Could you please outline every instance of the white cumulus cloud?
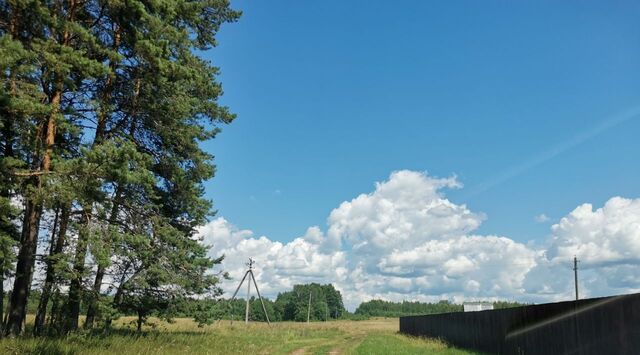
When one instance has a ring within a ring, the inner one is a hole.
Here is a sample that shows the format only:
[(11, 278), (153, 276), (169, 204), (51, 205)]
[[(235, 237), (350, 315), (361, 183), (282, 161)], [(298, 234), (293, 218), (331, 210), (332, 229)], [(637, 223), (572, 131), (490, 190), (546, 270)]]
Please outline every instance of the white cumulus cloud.
[(343, 202), (328, 214), (326, 231), (312, 225), (303, 235), (285, 243), (254, 235), (253, 231), (240, 229), (221, 217), (200, 228), (200, 234), (211, 247), (211, 256), (226, 255), (222, 268), (230, 273), (234, 280), (224, 282), (223, 287), (230, 296), (243, 274), (246, 260), (251, 257), (256, 260), (258, 269), (256, 273), (261, 291), (270, 298), (296, 284), (310, 282), (333, 283), (342, 293), (348, 308), (353, 309), (361, 302), (374, 298), (393, 300), (409, 299), (422, 301), (480, 299), (500, 299), (544, 301), (570, 298), (573, 285), (569, 263), (574, 254), (582, 260), (584, 289), (586, 295), (607, 292), (632, 290), (638, 287), (640, 256), (640, 200), (613, 198), (597, 211), (587, 204), (580, 206), (552, 227), (552, 235), (544, 247), (532, 247), (504, 236), (480, 235), (474, 232), (486, 217), (481, 213), (470, 211), (466, 205), (454, 203), (445, 197), (444, 190), (463, 187), (456, 177), (436, 178), (421, 172), (404, 170), (392, 173), (386, 181), (376, 183), (374, 190)]
[(544, 263), (548, 265), (548, 269), (557, 271), (541, 275), (531, 272), (529, 287), (531, 291), (539, 289), (539, 285), (544, 284), (548, 293), (567, 294), (573, 293), (573, 283), (558, 281), (556, 274), (570, 275), (570, 263), (574, 256), (579, 259), (579, 266), (582, 294), (586, 296), (598, 296), (634, 292), (640, 291), (640, 199), (628, 199), (614, 196), (606, 202), (603, 207), (594, 209), (591, 204), (583, 204), (579, 206), (551, 227), (552, 234), (550, 245), (546, 251)]
[(534, 220), (538, 223), (545, 223), (549, 221), (550, 221), (550, 219), (546, 214), (542, 213), (543, 214), (536, 215), (534, 218)]
[(224, 218), (219, 217), (199, 229), (199, 233), (203, 238), (204, 243), (211, 246), (210, 255), (214, 257), (225, 255), (221, 268), (229, 273), (233, 280), (223, 282), (223, 289), (231, 294), (246, 271), (246, 263), (250, 257), (256, 261), (258, 269), (255, 275), (262, 293), (272, 298), (279, 292), (287, 290), (297, 283), (318, 282), (327, 282), (327, 280), (342, 280), (347, 272), (345, 266), (346, 260), (344, 252), (338, 251), (327, 254), (320, 251), (321, 237), (316, 236), (317, 228), (310, 228), (307, 234), (288, 243), (273, 241), (264, 236), (256, 237), (252, 231), (239, 229)]

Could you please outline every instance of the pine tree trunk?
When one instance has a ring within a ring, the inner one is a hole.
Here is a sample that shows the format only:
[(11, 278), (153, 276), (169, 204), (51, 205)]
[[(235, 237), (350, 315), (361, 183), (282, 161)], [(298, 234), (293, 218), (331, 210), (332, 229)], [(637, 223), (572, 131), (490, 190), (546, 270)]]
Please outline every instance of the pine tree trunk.
[[(26, 310), (27, 300), (29, 292), (35, 260), (41, 215), (43, 210), (42, 202), (36, 200), (32, 197), (27, 197), (22, 228), (21, 243), (18, 255), (18, 261), (16, 267), (16, 275), (10, 305), (9, 317), (8, 319), (6, 333), (16, 337), (22, 330), (22, 324)], [(47, 172), (51, 170), (51, 155), (55, 141), (56, 127), (56, 116), (59, 111), (62, 94), (62, 81), (58, 80), (55, 91), (50, 101), (52, 109), (46, 123), (46, 129), (44, 137), (45, 152), (42, 160), (40, 172)], [(28, 185), (35, 186), (39, 189), (43, 188), (40, 174), (32, 176)]]
[[(103, 280), (106, 270), (106, 266), (99, 262), (93, 286), (93, 290), (88, 307), (84, 327), (87, 329), (92, 329), (97, 311), (97, 302), (100, 296), (100, 292)], [(114, 197), (111, 213), (107, 224), (110, 226), (114, 225), (117, 220), (123, 192), (122, 184), (118, 184)], [(108, 247), (110, 247), (110, 241), (108, 241)]]
[(3, 323), (4, 317), (4, 270), (0, 270), (0, 338), (2, 338), (4, 334), (4, 321)]
[[(12, 120), (12, 114), (6, 112), (2, 112), (3, 137), (4, 139), (4, 156), (5, 158), (13, 156), (13, 143)], [(0, 339), (4, 334), (4, 286), (5, 264), (5, 259), (0, 257)], [(9, 187), (11, 183), (10, 177), (6, 176), (1, 183), (4, 185), (0, 191), (0, 197), (9, 200), (11, 196), (11, 192)], [(15, 84), (12, 78), (12, 88)]]
[[(17, 112), (10, 110), (2, 112), (2, 127), (3, 131), (2, 135), (4, 139), (4, 149), (3, 153), (5, 158), (14, 157), (13, 146), (14, 136), (13, 123), (16, 118)], [(5, 262), (4, 258), (0, 260), (0, 338), (2, 338), (5, 332), (5, 323), (4, 288)], [(9, 25), (9, 32), (14, 39), (17, 35), (18, 16), (20, 16), (14, 8)], [(10, 73), (9, 90), (12, 98), (17, 97), (16, 71), (12, 69)], [(10, 185), (11, 181), (9, 176), (4, 177), (6, 184), (0, 192), (0, 197), (8, 199), (11, 197)]]
[[(48, 302), (50, 286), (48, 287), (46, 285), (52, 281), (47, 277), (43, 286), (41, 296), (36, 315), (34, 323), (33, 334), (37, 336), (41, 334), (43, 329), (44, 321), (46, 314), (47, 302)], [(48, 270), (51, 269), (51, 256), (53, 256), (55, 246), (56, 234), (58, 227), (59, 220), (60, 216), (60, 208), (56, 207), (54, 222), (51, 234), (50, 249), (49, 259), (46, 260), (47, 272), (47, 276), (49, 276)]]
[[(113, 307), (116, 308), (121, 304), (123, 298), (124, 292), (124, 287), (127, 273), (129, 269), (130, 264), (127, 264), (125, 267), (119, 282), (117, 290), (115, 296), (114, 295)], [(110, 328), (112, 321), (111, 317), (105, 320), (105, 329), (106, 329)]]
[(59, 308), (60, 300), (60, 293), (59, 289), (56, 289), (52, 296), (52, 304), (49, 319), (47, 324), (50, 331), (56, 326), (59, 334), (60, 326), (60, 306)]
[(138, 310), (137, 328), (137, 332), (140, 333), (142, 328), (143, 320), (144, 315), (141, 310)]
[(70, 205), (66, 205), (61, 208), (60, 220), (58, 229), (57, 238), (52, 238), (50, 256), (46, 263), (46, 275), (45, 282), (42, 288), (42, 292), (34, 324), (34, 335), (42, 335), (45, 326), (46, 313), (53, 286), (55, 282), (55, 267), (56, 263), (55, 258), (59, 256), (62, 253), (65, 241), (66, 233), (70, 215)]
[(99, 265), (96, 274), (96, 276), (93, 287), (93, 293), (92, 298), (88, 306), (87, 313), (84, 325), (85, 329), (92, 329), (95, 318), (97, 314), (97, 305), (103, 278), (106, 270), (106, 267)]
[[(81, 232), (76, 251), (76, 257), (74, 263), (74, 277), (71, 282), (69, 296), (69, 321), (67, 322), (68, 330), (76, 330), (78, 327), (78, 321), (80, 310), (80, 302), (82, 290), (82, 278), (85, 268), (85, 260), (87, 249), (87, 239)], [(96, 299), (99, 295), (100, 289), (105, 271), (99, 264), (93, 289), (94, 293), (90, 302), (85, 323), (85, 328), (92, 328), (96, 312)], [(106, 125), (109, 113), (106, 109), (102, 109), (98, 115), (98, 120), (93, 145), (100, 144), (106, 136)], [(102, 99), (104, 106), (108, 107), (108, 102), (111, 98), (114, 85), (114, 78), (110, 74), (107, 78), (103, 92)], [(113, 49), (117, 51), (120, 45), (120, 28), (116, 22), (113, 37)], [(118, 61), (110, 61), (109, 68), (115, 77)], [(90, 211), (86, 220), (87, 228), (91, 222)], [(89, 202), (88, 206), (89, 212), (93, 204)], [(114, 208), (117, 212), (117, 207), (115, 204)]]
[[(4, 317), (2, 320), (3, 327), (5, 327), (5, 329), (8, 322), (8, 316), (10, 303), (8, 302), (6, 306), (6, 310), (4, 316)], [(7, 292), (7, 300), (10, 300), (12, 293), (11, 289), (10, 291)]]
[[(26, 307), (32, 279), (41, 217), (43, 209), (42, 201), (37, 201), (32, 197), (27, 197), (22, 228), (21, 243), (18, 255), (18, 261), (16, 267), (16, 274), (10, 304), (6, 333), (12, 336), (18, 336), (22, 330), (22, 324), (26, 315)], [(53, 92), (50, 98), (51, 111), (46, 122), (46, 129), (44, 133), (44, 153), (39, 171), (45, 173), (51, 171), (51, 157), (53, 150), (57, 128), (56, 117), (59, 113), (64, 86), (63, 78), (59, 76), (55, 79)], [(40, 175), (33, 175), (28, 185), (42, 189), (42, 179)], [(71, 0), (69, 5), (68, 20), (73, 21), (75, 9), (75, 0)], [(68, 46), (70, 38), (69, 32), (66, 28), (62, 36), (62, 46)], [(34, 158), (39, 158), (37, 153)]]
[(10, 302), (6, 333), (12, 336), (20, 335), (22, 328), (23, 315), (26, 308), (28, 295), (30, 290), (30, 282), (35, 260), (35, 256), (41, 213), (42, 215), (42, 204), (37, 204), (33, 200), (29, 199), (26, 204), (21, 240), (21, 245), (19, 250), (18, 259), (16, 267), (16, 275)]
[(84, 213), (86, 218), (85, 226), (79, 232), (73, 266), (73, 276), (72, 276), (69, 289), (65, 329), (66, 332), (74, 331), (78, 329), (80, 310), (80, 305), (82, 297), (82, 281), (85, 270), (85, 262), (88, 244), (90, 223), (91, 219), (89, 212), (85, 209)]

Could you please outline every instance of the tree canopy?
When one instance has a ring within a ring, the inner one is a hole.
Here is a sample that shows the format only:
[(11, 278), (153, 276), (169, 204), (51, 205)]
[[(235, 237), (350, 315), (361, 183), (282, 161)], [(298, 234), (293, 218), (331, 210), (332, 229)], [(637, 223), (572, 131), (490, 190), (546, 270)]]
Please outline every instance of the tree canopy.
[[(310, 321), (325, 321), (342, 318), (347, 312), (344, 307), (341, 293), (331, 284), (322, 285), (316, 283), (295, 285), (292, 290), (284, 292), (278, 294), (275, 300), (263, 299), (270, 321), (293, 321), (302, 322), (307, 321), (307, 315)], [(198, 302), (193, 303), (183, 311), (185, 314), (202, 312), (209, 313), (209, 318), (225, 318), (244, 319), (246, 300), (240, 299), (234, 299), (233, 301), (225, 300)], [(254, 321), (266, 321), (259, 299), (252, 297), (250, 301), (250, 319)]]
[[(228, 0), (130, 0), (124, 1), (82, 0), (11, 0), (0, 3), (0, 61), (2, 80), (0, 96), (0, 276), (14, 276), (5, 334), (20, 335), (32, 281), (42, 290), (34, 330), (37, 335), (48, 331), (68, 332), (77, 329), (81, 310), (87, 309), (85, 327), (91, 328), (97, 320), (106, 325), (120, 312), (135, 309), (142, 321), (151, 310), (157, 313), (168, 309), (169, 301), (200, 294), (218, 295), (218, 277), (206, 271), (222, 260), (208, 258), (207, 251), (195, 237), (195, 228), (212, 215), (212, 202), (203, 198), (203, 182), (214, 176), (213, 156), (201, 148), (201, 142), (215, 137), (221, 127), (236, 117), (217, 101), (223, 90), (216, 79), (219, 70), (196, 53), (216, 46), (215, 37), (222, 24), (238, 20), (240, 13), (230, 8)], [(33, 279), (36, 262), (41, 262), (45, 270), (44, 280)], [(46, 250), (46, 255), (38, 256), (37, 250)], [(41, 238), (49, 244), (38, 247)]]
[(345, 311), (341, 293), (330, 284), (322, 285), (315, 283), (300, 285), (294, 285), (293, 290), (287, 292), (279, 293), (275, 301), (274, 306), (276, 313), (280, 315), (281, 320), (306, 321), (308, 315), (310, 320), (322, 320), (337, 319), (341, 317)]

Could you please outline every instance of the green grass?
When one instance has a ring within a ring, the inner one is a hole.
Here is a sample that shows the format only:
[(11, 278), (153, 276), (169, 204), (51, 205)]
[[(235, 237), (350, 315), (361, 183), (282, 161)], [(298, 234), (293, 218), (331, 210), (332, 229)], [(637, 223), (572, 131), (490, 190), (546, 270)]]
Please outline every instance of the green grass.
[(446, 344), (436, 340), (427, 340), (419, 338), (413, 338), (398, 334), (373, 334), (367, 336), (361, 344), (350, 353), (355, 354), (408, 354), (431, 354), (456, 355), (469, 354), (469, 352), (464, 351), (447, 346)]
[(200, 328), (189, 320), (179, 319), (173, 324), (155, 321), (155, 328), (146, 329), (142, 334), (138, 334), (131, 329), (130, 319), (124, 318), (116, 323), (117, 328), (108, 335), (83, 333), (73, 335), (63, 338), (35, 338), (27, 336), (15, 339), (0, 339), (0, 354), (212, 354), (401, 354), (470, 354), (463, 351), (454, 349), (439, 341), (409, 337), (398, 334), (398, 319), (377, 319), (366, 321), (340, 321), (321, 323), (277, 323), (270, 327), (265, 324), (255, 323), (249, 324), (224, 322)]

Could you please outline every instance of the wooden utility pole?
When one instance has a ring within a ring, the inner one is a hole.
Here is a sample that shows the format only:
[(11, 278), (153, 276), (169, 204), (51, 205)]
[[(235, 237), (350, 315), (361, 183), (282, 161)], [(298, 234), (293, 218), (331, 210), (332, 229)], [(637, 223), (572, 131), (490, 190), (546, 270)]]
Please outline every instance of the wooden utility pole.
[[(270, 325), (270, 322), (263, 299), (260, 294), (256, 280), (252, 270), (254, 263), (253, 259), (249, 258), (249, 262), (247, 263), (248, 269), (245, 273), (240, 283), (236, 289), (230, 301), (230, 305), (231, 305), (242, 285), (248, 276), (247, 284), (248, 282), (247, 290), (247, 294), (245, 314), (245, 323), (248, 323), (249, 315), (250, 286), (252, 280), (254, 285), (259, 299), (261, 303), (264, 314), (268, 324)], [(233, 315), (230, 322), (233, 323)]]
[[(245, 319), (245, 324), (248, 324), (249, 318), (250, 297), (250, 290), (251, 282), (247, 282), (247, 295), (246, 300)], [(252, 259), (248, 259), (250, 260), (248, 264), (249, 270), (248, 272), (251, 273), (253, 263)]]
[(574, 268), (573, 266), (574, 274), (575, 293), (575, 297), (577, 301), (579, 299), (578, 286), (578, 268), (577, 263), (578, 265), (578, 260), (576, 256), (574, 256)]

